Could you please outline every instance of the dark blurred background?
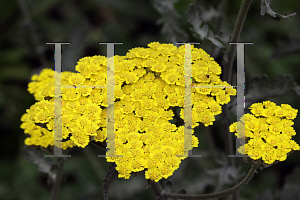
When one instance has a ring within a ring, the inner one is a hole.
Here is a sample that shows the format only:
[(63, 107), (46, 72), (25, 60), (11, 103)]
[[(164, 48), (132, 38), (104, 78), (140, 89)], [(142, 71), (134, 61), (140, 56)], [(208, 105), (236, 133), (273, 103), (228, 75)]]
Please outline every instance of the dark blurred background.
[[(193, 36), (186, 12), (193, 0), (175, 0), (173, 8), (169, 6), (171, 13), (164, 9), (155, 9), (153, 1), (139, 0), (108, 1), (100, 0), (83, 1), (79, 0), (24, 0), (6, 1), (2, 0), (0, 8), (0, 50), (0, 170), (0, 200), (37, 200), (49, 199), (51, 187), (47, 183), (47, 175), (38, 171), (36, 167), (21, 156), (25, 135), (20, 126), (20, 118), (35, 101), (33, 97), (26, 89), (32, 75), (38, 73), (44, 68), (54, 68), (54, 45), (46, 45), (47, 42), (71, 42), (71, 45), (62, 45), (62, 71), (75, 71), (75, 65), (81, 57), (106, 54), (106, 46), (97, 42), (120, 42), (124, 45), (115, 45), (115, 55), (125, 55), (128, 50), (135, 47), (146, 47), (148, 43), (155, 41), (162, 43), (187, 42), (202, 42), (197, 47), (202, 48), (215, 58), (219, 64), (222, 60), (222, 54), (209, 41), (203, 41)], [(300, 1), (292, 0), (288, 1), (274, 1), (271, 5), (272, 9), (281, 14), (299, 13), (287, 21), (274, 21), (266, 15), (260, 16), (260, 1), (252, 2), (239, 42), (253, 42), (253, 45), (246, 45), (245, 56), (246, 91), (254, 77), (266, 74), (273, 80), (280, 74), (289, 74), (300, 85)], [(240, 181), (250, 167), (240, 158), (236, 158), (236, 169), (228, 168), (228, 159), (224, 144), (225, 138), (221, 121), (218, 117), (213, 126), (205, 129), (196, 127), (195, 134), (199, 139), (199, 146), (193, 150), (193, 154), (200, 154), (203, 158), (188, 158), (183, 161), (178, 169), (170, 179), (173, 183), (173, 193), (183, 189), (192, 194), (206, 193), (231, 187), (232, 179)], [(66, 161), (61, 189), (61, 199), (67, 200), (94, 199), (103, 199), (102, 195), (103, 179), (109, 165), (104, 158), (96, 157), (105, 152), (90, 146), (84, 149), (75, 148), (71, 152), (72, 157)], [(259, 172), (250, 183), (240, 191), (240, 199), (275, 199), (274, 194), (280, 199), (292, 199), (284, 197), (299, 188), (293, 179), (300, 180), (300, 154), (297, 150), (285, 161)], [(137, 200), (155, 199), (151, 188), (145, 189), (148, 183), (141, 172), (137, 177), (132, 177), (128, 180), (116, 179), (112, 184), (110, 190), (110, 199)], [(208, 12), (202, 19), (211, 18), (207, 23), (213, 31), (223, 30), (225, 39), (231, 35), (241, 0), (224, 1), (227, 5), (224, 17), (215, 18), (208, 15), (218, 13), (219, 0), (202, 1)], [(281, 97), (274, 97), (267, 99), (279, 104), (286, 103), (300, 110), (299, 97), (285, 95)], [(294, 126), (296, 133), (300, 131), (300, 118), (296, 117)], [(220, 18), (224, 19), (222, 28), (214, 20), (220, 22)], [(300, 138), (298, 134), (293, 140), (300, 144)], [(173, 12), (178, 14), (179, 18), (170, 16)], [(233, 72), (236, 72), (236, 59)], [(169, 26), (175, 30), (168, 30)], [(235, 84), (233, 78), (231, 85)]]

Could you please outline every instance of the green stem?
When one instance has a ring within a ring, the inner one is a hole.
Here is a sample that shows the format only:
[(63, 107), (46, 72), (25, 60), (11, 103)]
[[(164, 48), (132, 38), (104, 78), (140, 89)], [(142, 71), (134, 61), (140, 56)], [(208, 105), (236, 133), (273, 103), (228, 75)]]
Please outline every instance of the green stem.
[[(234, 42), (238, 42), (243, 26), (244, 22), (252, 0), (243, 0), (242, 4), (237, 17), (232, 35), (231, 41)], [(224, 80), (230, 83), (231, 79), (232, 71), (232, 67), (233, 63), (236, 53), (236, 46), (237, 45), (233, 44), (229, 46), (228, 60), (226, 64), (225, 62), (224, 71)]]
[(244, 179), (238, 184), (231, 188), (223, 191), (209, 194), (191, 195), (183, 194), (165, 193), (164, 190), (161, 194), (161, 196), (172, 197), (170, 198), (181, 199), (206, 199), (217, 198), (221, 197), (226, 196), (237, 191), (247, 184), (252, 178), (255, 172), (256, 172), (257, 166), (252, 165), (248, 173)]
[[(244, 22), (252, 0), (243, 0), (242, 4), (239, 11), (235, 24), (231, 40), (233, 42), (238, 42), (243, 26)], [(225, 134), (227, 138), (225, 144), (227, 151), (228, 155), (234, 155), (233, 149), (232, 136), (229, 132), (229, 113), (228, 106), (226, 103), (223, 108), (223, 124), (225, 128)], [(224, 70), (223, 79), (229, 83), (231, 82), (232, 68), (233, 63), (236, 53), (236, 45), (232, 44), (229, 48), (228, 58), (227, 62), (225, 62), (224, 66)], [(230, 165), (235, 166), (235, 162), (233, 157), (229, 158)]]
[(58, 170), (55, 177), (53, 181), (53, 185), (52, 187), (50, 200), (58, 200), (59, 198), (59, 193), (60, 185), (62, 177), (63, 167), (65, 159), (66, 158), (59, 158), (58, 163)]
[(151, 180), (150, 183), (151, 186), (155, 194), (155, 199), (159, 199), (162, 193), (162, 188), (159, 182), (155, 182)]

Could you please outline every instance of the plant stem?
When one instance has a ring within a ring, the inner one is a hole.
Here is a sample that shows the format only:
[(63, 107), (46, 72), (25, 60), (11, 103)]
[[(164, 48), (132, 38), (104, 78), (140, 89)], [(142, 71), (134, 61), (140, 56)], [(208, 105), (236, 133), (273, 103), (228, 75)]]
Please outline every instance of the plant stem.
[(58, 170), (55, 177), (53, 181), (53, 184), (51, 192), (50, 200), (58, 200), (59, 198), (59, 193), (60, 185), (62, 177), (62, 171), (65, 159), (66, 158), (59, 158), (58, 161)]
[[(243, 0), (242, 4), (239, 11), (235, 24), (234, 29), (232, 35), (232, 42), (238, 42), (246, 16), (250, 6), (251, 1), (253, 0)], [(229, 132), (228, 128), (229, 126), (229, 114), (228, 105), (224, 105), (223, 109), (223, 124), (225, 128), (225, 134), (227, 138), (225, 145), (227, 150), (228, 155), (233, 155), (234, 153), (233, 151), (232, 136)], [(230, 45), (229, 50), (227, 63), (224, 59), (225, 64), (224, 65), (224, 70), (223, 79), (229, 83), (231, 82), (232, 68), (233, 63), (236, 53), (236, 45), (232, 44), (234, 45)], [(230, 165), (234, 166), (235, 162), (233, 157), (231, 157), (229, 161), (230, 161)]]
[(209, 194), (191, 195), (184, 194), (166, 193), (162, 192), (161, 196), (172, 197), (170, 198), (181, 199), (206, 199), (217, 198), (229, 195), (230, 194), (237, 191), (247, 184), (252, 178), (255, 172), (256, 172), (257, 166), (252, 165), (248, 173), (244, 179), (238, 184), (231, 188), (223, 191)]
[[(242, 4), (239, 11), (235, 24), (234, 29), (232, 35), (231, 41), (234, 42), (238, 42), (243, 26), (244, 22), (252, 0), (243, 0)], [(224, 69), (224, 77), (223, 75), (224, 80), (228, 82), (229, 83), (231, 82), (232, 68), (233, 63), (236, 53), (236, 46), (237, 45), (233, 44), (229, 46), (228, 60), (225, 64)]]
[(160, 199), (161, 194), (162, 192), (162, 188), (159, 182), (157, 182), (151, 181), (150, 184), (155, 194), (155, 198), (156, 200)]
[[(243, 0), (242, 4), (239, 11), (235, 24), (232, 35), (231, 41), (234, 42), (238, 42), (240, 37), (244, 22), (252, 0)], [(236, 46), (237, 45), (234, 44), (230, 45), (227, 60), (228, 58), (227, 63), (224, 59), (225, 62), (224, 67), (224, 72), (223, 79), (229, 83), (231, 83), (232, 73), (233, 62), (236, 54)], [(226, 139), (226, 143), (225, 143), (227, 151), (230, 155), (234, 155), (233, 148), (232, 136), (229, 132), (229, 129), (228, 129), (230, 122), (228, 105), (225, 105), (223, 111), (223, 124), (226, 129), (225, 130)], [(229, 162), (231, 166), (235, 166), (235, 162), (234, 157), (229, 157)], [(234, 196), (233, 194), (233, 199), (237, 199), (238, 194), (236, 192)]]

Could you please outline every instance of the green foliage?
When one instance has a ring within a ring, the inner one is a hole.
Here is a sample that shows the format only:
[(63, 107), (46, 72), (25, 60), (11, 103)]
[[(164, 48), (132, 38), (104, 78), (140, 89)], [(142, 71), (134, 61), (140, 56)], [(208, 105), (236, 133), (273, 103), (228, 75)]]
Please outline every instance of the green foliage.
[(161, 17), (156, 23), (159, 25), (163, 25), (162, 26), (161, 32), (168, 38), (170, 38), (170, 41), (173, 43), (181, 41), (187, 41), (189, 38), (188, 34), (183, 30), (180, 27), (178, 20), (180, 16), (179, 15), (175, 9), (173, 4), (179, 0), (153, 0), (152, 3), (155, 9), (160, 13)]
[(191, 4), (188, 11), (187, 12), (189, 19), (190, 24), (191, 23), (192, 27), (190, 28), (194, 33), (194, 37), (198, 38), (201, 40), (207, 40), (211, 42), (214, 45), (219, 48), (226, 48), (226, 44), (224, 40), (221, 36), (215, 35), (208, 25), (203, 23), (203, 21), (202, 17), (205, 17), (205, 21), (207, 22), (211, 20), (212, 18), (219, 17), (220, 13), (216, 10), (212, 8), (209, 10), (203, 7), (202, 2), (202, 0), (196, 0), (194, 4)]
[(266, 14), (264, 13), (267, 13), (271, 19), (278, 21), (282, 20), (281, 19), (285, 20), (289, 19), (297, 14), (295, 13), (294, 13), (287, 15), (286, 14), (284, 15), (279, 14), (275, 12), (270, 8), (270, 3), (271, 5), (272, 0), (261, 0), (261, 14), (262, 16)]

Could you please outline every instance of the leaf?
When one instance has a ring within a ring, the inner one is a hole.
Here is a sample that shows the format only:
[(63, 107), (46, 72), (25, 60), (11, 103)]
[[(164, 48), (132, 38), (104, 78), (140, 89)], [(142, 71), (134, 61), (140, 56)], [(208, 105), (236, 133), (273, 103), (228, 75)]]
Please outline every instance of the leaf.
[(226, 46), (225, 41), (222, 41), (222, 38), (216, 36), (207, 24), (203, 24), (204, 20), (206, 22), (210, 20), (214, 17), (219, 17), (219, 13), (215, 10), (216, 9), (210, 8), (210, 10), (204, 8), (201, 4), (201, 0), (196, 0), (194, 4), (190, 4), (190, 6), (187, 12), (188, 17), (188, 21), (190, 22), (192, 26), (190, 29), (192, 31), (196, 34), (193, 35), (197, 38), (199, 38), (202, 40), (207, 40), (219, 48), (226, 48)]
[(36, 165), (37, 166), (39, 171), (43, 172), (48, 174), (50, 178), (54, 179), (55, 174), (53, 171), (55, 164), (52, 160), (53, 159), (45, 157), (45, 154), (40, 150), (34, 149), (33, 147), (29, 146), (24, 146), (23, 150), (22, 151), (22, 156), (30, 162)]
[(221, 167), (214, 169), (204, 169), (205, 173), (212, 176), (218, 177), (218, 182), (215, 188), (215, 192), (219, 190), (224, 186), (230, 184), (228, 185), (234, 184), (234, 183), (245, 175), (242, 171), (241, 173), (241, 168), (237, 168), (233, 166), (228, 165), (228, 161), (225, 155), (226, 154), (221, 153), (219, 158), (215, 158), (217, 159), (215, 160), (217, 164), (221, 165)]
[[(293, 79), (290, 75), (280, 74), (272, 83), (270, 80), (268, 76), (266, 75), (261, 76), (253, 78), (250, 85), (248, 90), (245, 96), (245, 108), (248, 108), (251, 104), (269, 99), (270, 97), (287, 96), (296, 96), (300, 97), (300, 88)], [(229, 105), (230, 108), (232, 112), (237, 112), (233, 109), (236, 109), (236, 97)]]
[(279, 14), (273, 11), (270, 7), (271, 1), (273, 0), (262, 0), (261, 3), (261, 14), (262, 16), (265, 15), (266, 12), (273, 20), (280, 21), (281, 19), (286, 20), (294, 16), (295, 15), (297, 14), (295, 13), (294, 13), (287, 15), (286, 14), (284, 15)]
[(162, 28), (161, 32), (173, 43), (175, 43), (179, 41), (187, 41), (189, 36), (188, 35), (184, 30), (180, 28), (178, 20), (180, 16), (175, 9), (173, 4), (179, 0), (152, 0), (152, 5), (161, 15), (162, 17), (155, 23), (163, 25), (162, 26)]
[(209, 30), (209, 33), (207, 39), (208, 40), (212, 43), (219, 48), (221, 48), (225, 47), (225, 45), (223, 41), (222, 41), (220, 37), (217, 38), (217, 36), (213, 34), (212, 30)]
[(103, 180), (104, 184), (103, 189), (104, 199), (107, 200), (108, 200), (109, 194), (109, 187), (112, 182), (117, 175), (118, 173), (116, 169), (114, 168), (116, 168), (116, 164), (114, 163), (112, 163), (108, 170), (107, 174), (105, 175), (105, 179)]

